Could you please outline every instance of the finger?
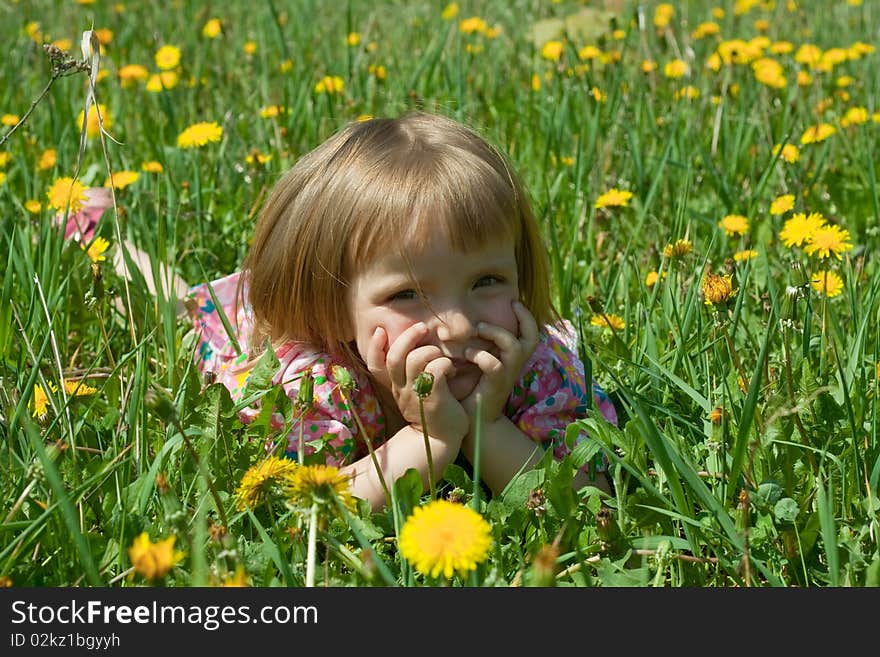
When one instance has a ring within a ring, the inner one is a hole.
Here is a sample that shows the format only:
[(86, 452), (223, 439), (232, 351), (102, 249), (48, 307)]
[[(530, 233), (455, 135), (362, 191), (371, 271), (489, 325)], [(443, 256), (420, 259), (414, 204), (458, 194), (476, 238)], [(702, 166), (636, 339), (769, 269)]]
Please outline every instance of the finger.
[(442, 352), (439, 347), (432, 345), (427, 345), (413, 349), (406, 357), (406, 382), (413, 382), (421, 372), (426, 371), (427, 366), (432, 362), (439, 359), (445, 360), (452, 364), (450, 359), (443, 356)]
[(368, 369), (374, 376), (386, 374), (387, 370), (386, 361), (386, 354), (388, 337), (387, 333), (383, 327), (376, 327), (368, 344), (365, 356), (365, 361)]
[(455, 369), (450, 358), (442, 357), (433, 360), (425, 366), (424, 371), (433, 375), (434, 379), (434, 383), (431, 392), (431, 396), (436, 398), (451, 394), (448, 387), (447, 377), (453, 375)]
[(518, 357), (523, 348), (518, 338), (505, 329), (485, 322), (480, 322), (477, 327), (479, 337), (490, 341), (498, 347), (500, 352), (500, 356), (503, 361), (507, 362)]
[(530, 355), (539, 341), (539, 329), (537, 323), (532, 314), (526, 306), (517, 300), (513, 305), (514, 312), (519, 320), (519, 325), (520, 341), (523, 346), (525, 351)]
[(483, 374), (487, 376), (492, 377), (500, 373), (504, 370), (504, 362), (499, 358), (495, 356), (488, 351), (470, 348), (465, 350), (465, 357), (471, 362), (477, 365)]
[(405, 387), (407, 380), (406, 362), (408, 354), (412, 351), (427, 332), (427, 326), (422, 322), (417, 322), (402, 332), (388, 348), (386, 356), (386, 365), (392, 385), (399, 387)]

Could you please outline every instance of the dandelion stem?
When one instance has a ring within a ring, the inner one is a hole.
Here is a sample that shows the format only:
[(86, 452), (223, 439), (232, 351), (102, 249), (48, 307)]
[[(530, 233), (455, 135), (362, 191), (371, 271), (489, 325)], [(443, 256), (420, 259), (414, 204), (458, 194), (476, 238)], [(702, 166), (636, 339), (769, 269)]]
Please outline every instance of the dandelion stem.
[(315, 570), (318, 516), (318, 503), (313, 501), (310, 511), (308, 540), (307, 549), (306, 579), (305, 584), (306, 587), (314, 587), (315, 583)]
[(384, 492), (386, 500), (386, 504), (390, 506), (391, 502), (391, 495), (374, 450), (371, 439), (363, 425), (354, 407), (348, 397), (344, 389), (341, 386), (339, 389), (345, 403), (349, 408), (367, 447), (372, 461), (376, 470), (377, 475)]
[(426, 452), (430, 498), (432, 500), (436, 499), (436, 486), (434, 478), (434, 472), (432, 454), (426, 424), (426, 419), (424, 411), (423, 398), (419, 395), (419, 405), (421, 426)]

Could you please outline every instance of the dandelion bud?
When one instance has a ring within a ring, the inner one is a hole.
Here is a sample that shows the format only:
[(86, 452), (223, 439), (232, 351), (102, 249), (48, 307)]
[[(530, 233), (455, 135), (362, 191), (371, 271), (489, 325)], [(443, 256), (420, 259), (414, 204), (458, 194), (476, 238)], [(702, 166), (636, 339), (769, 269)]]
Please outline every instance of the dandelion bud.
[(144, 402), (148, 409), (158, 416), (162, 421), (169, 422), (177, 419), (177, 410), (172, 400), (164, 390), (156, 387), (151, 387), (144, 395)]
[(333, 364), (331, 368), (332, 375), (335, 380), (341, 389), (345, 391), (349, 391), (357, 388), (356, 383), (350, 371), (343, 366)]
[(419, 398), (423, 399), (430, 395), (434, 382), (434, 375), (428, 372), (422, 371), (416, 378), (413, 385), (413, 389)]
[(709, 419), (713, 425), (717, 425), (721, 424), (723, 418), (724, 412), (722, 407), (716, 407), (709, 413)]
[[(314, 377), (310, 368), (303, 373), (299, 389), (296, 400), (294, 404), (295, 408), (301, 412), (303, 412), (312, 407), (314, 400)], [(342, 386), (342, 381), (337, 378), (337, 380)], [(335, 370), (333, 375), (336, 376)]]
[(536, 516), (540, 516), (546, 511), (545, 502), (545, 494), (542, 488), (530, 490), (528, 499), (526, 503), (527, 508), (534, 512)]
[(792, 285), (799, 288), (807, 285), (810, 281), (809, 277), (806, 272), (802, 263), (798, 261), (794, 261), (790, 263), (791, 283)]

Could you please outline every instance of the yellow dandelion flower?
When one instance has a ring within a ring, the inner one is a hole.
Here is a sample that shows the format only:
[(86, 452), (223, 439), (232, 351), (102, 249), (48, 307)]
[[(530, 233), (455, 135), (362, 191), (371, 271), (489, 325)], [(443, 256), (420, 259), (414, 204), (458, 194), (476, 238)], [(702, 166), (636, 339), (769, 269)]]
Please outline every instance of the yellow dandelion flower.
[(158, 68), (162, 70), (170, 70), (175, 68), (179, 65), (181, 57), (181, 52), (178, 47), (171, 45), (163, 45), (155, 54), (155, 62)]
[(743, 215), (733, 214), (724, 216), (718, 223), (719, 228), (722, 228), (728, 236), (739, 235), (741, 236), (747, 234), (749, 227), (749, 219)]
[(532, 75), (530, 85), (532, 90), (535, 92), (539, 91), (541, 88), (541, 80), (538, 74), (536, 73)]
[[(138, 180), (140, 175), (138, 172), (123, 170), (123, 171), (112, 172), (112, 185), (117, 189), (123, 189)], [(111, 176), (107, 176), (103, 186), (107, 187), (111, 185)]]
[(803, 145), (822, 142), (836, 132), (836, 128), (832, 125), (827, 123), (821, 123), (810, 127), (805, 130), (800, 139), (800, 143)]
[(279, 71), (282, 73), (287, 73), (293, 69), (293, 61), (290, 59), (284, 59), (279, 65)]
[(686, 239), (677, 239), (674, 243), (668, 244), (664, 247), (663, 254), (665, 258), (681, 258), (689, 254), (693, 251), (693, 245), (691, 241)]
[(404, 523), (399, 536), (399, 548), (402, 555), (418, 572), (435, 578), (441, 574), (448, 579), (456, 573), (465, 576), (487, 558), (492, 545), (491, 526), (480, 514), (468, 507), (441, 499), (416, 508)]
[(356, 504), (349, 487), (350, 476), (342, 473), (335, 466), (320, 465), (306, 465), (298, 467), (292, 478), (291, 498), (296, 499), (308, 505), (314, 502), (325, 504), (333, 504), (334, 495), (339, 498), (348, 509), (353, 510)]
[(94, 394), (98, 392), (97, 388), (92, 387), (80, 381), (65, 381), (64, 386), (65, 390), (69, 396), (86, 396)]
[(698, 89), (692, 85), (688, 85), (684, 87), (675, 91), (674, 98), (677, 100), (684, 98), (691, 100), (698, 98), (701, 95)]
[(771, 44), (769, 50), (771, 54), (777, 55), (790, 54), (794, 49), (794, 44), (788, 41), (776, 41)]
[(835, 271), (823, 270), (816, 273), (811, 280), (811, 285), (813, 289), (827, 297), (832, 298), (841, 294), (843, 290), (844, 284), (843, 280)]
[(457, 16), (459, 12), (459, 4), (456, 2), (451, 2), (444, 8), (441, 14), (441, 18), (444, 20), (451, 20)]
[(361, 35), (357, 32), (350, 32), (346, 39), (347, 45), (352, 46), (350, 47), (355, 47), (359, 45), (361, 41)]
[[(34, 408), (32, 414), (35, 417), (42, 419), (47, 415), (48, 411), (49, 399), (47, 394), (43, 387), (39, 384), (35, 384), (33, 388), (33, 393), (32, 397)], [(57, 388), (52, 382), (48, 382), (49, 389), (53, 392), (57, 392)]]
[(835, 225), (827, 224), (817, 228), (808, 238), (803, 251), (808, 255), (816, 255), (821, 258), (830, 258), (833, 254), (838, 260), (842, 258), (841, 254), (852, 249), (853, 245), (850, 241), (850, 232)]
[(629, 202), (633, 195), (632, 192), (615, 188), (611, 188), (599, 196), (595, 203), (595, 208), (614, 207), (623, 207), (628, 206)]
[(5, 126), (9, 127), (14, 126), (19, 122), (20, 118), (18, 115), (12, 114), (7, 114), (0, 115), (0, 123)]
[(242, 47), (244, 53), (249, 56), (255, 54), (257, 51), (257, 43), (253, 41), (246, 41)]
[(246, 163), (251, 164), (257, 163), (262, 165), (267, 163), (272, 159), (272, 155), (262, 153), (256, 149), (253, 149), (245, 158)]
[(94, 239), (87, 249), (87, 254), (93, 263), (101, 262), (106, 260), (105, 252), (106, 252), (110, 245), (109, 241), (104, 238), (99, 236)]
[(387, 72), (384, 65), (377, 65), (371, 64), (368, 68), (368, 72), (372, 75), (379, 80), (385, 80), (387, 76)]
[(129, 64), (118, 69), (117, 76), (120, 82), (123, 87), (129, 87), (138, 82), (148, 79), (149, 75), (149, 72), (146, 67), (138, 64)]
[(694, 40), (699, 40), (708, 36), (720, 34), (720, 27), (717, 22), (711, 21), (701, 23), (692, 31), (691, 35)]
[(0, 151), (0, 168), (6, 167), (10, 161), (11, 161), (12, 157), (10, 153), (5, 151)]
[(578, 52), (578, 56), (580, 60), (586, 60), (586, 61), (595, 59), (601, 56), (601, 52), (596, 46), (592, 45), (588, 45), (581, 48)]
[(655, 9), (653, 20), (654, 25), (659, 28), (664, 28), (668, 26), (672, 18), (675, 14), (675, 9), (670, 3), (659, 3)]
[(273, 118), (279, 116), (280, 114), (287, 113), (285, 106), (281, 105), (272, 105), (261, 108), (260, 113), (261, 118)]
[(440, 14), (440, 18), (446, 21), (450, 21), (458, 15), (458, 2), (451, 2), (445, 6)]
[(778, 215), (786, 213), (794, 207), (795, 196), (791, 194), (784, 194), (786, 195), (781, 195), (774, 199), (770, 207), (770, 213), (774, 215)]
[(163, 165), (157, 161), (146, 161), (142, 163), (141, 168), (143, 171), (151, 173), (163, 173), (164, 169)]
[(626, 325), (623, 319), (619, 315), (612, 313), (601, 313), (592, 316), (590, 323), (593, 326), (615, 330), (620, 330), (624, 329)]
[(34, 199), (30, 199), (25, 202), (24, 206), (27, 211), (32, 214), (38, 214), (42, 209), (42, 204), (38, 200)]
[(780, 234), (780, 238), (786, 247), (800, 247), (809, 241), (814, 233), (826, 224), (826, 220), (820, 213), (811, 213), (807, 215), (804, 213), (795, 213), (790, 219), (786, 221)]
[(40, 155), (37, 164), (37, 168), (42, 171), (54, 168), (57, 162), (57, 153), (56, 149), (50, 149), (45, 149)]
[(5, 183), (7, 179), (7, 175), (4, 171), (0, 171), (0, 184), (4, 184)]
[(459, 23), (459, 29), (462, 33), (471, 34), (476, 32), (480, 33), (485, 32), (488, 26), (482, 18), (474, 16), (466, 19), (462, 19)]
[(676, 79), (683, 77), (688, 73), (689, 69), (687, 63), (680, 59), (675, 59), (664, 64), (664, 74), (667, 78)]
[(702, 284), (702, 289), (705, 305), (713, 306), (726, 304), (733, 298), (738, 290), (733, 287), (731, 275), (718, 275), (710, 272), (705, 275)]
[(759, 59), (752, 63), (752, 67), (756, 80), (761, 83), (772, 88), (781, 89), (785, 87), (787, 82), (782, 65), (774, 59), (765, 57)]
[(199, 122), (189, 126), (177, 136), (177, 146), (180, 148), (188, 148), (201, 147), (209, 143), (220, 141), (223, 133), (223, 128), (215, 122)]
[[(646, 287), (651, 288), (660, 280), (661, 276), (656, 270), (652, 270), (647, 273), (645, 279), (645, 283)], [(664, 270), (661, 278), (665, 279), (667, 274)]]
[(869, 116), (867, 108), (863, 107), (851, 107), (846, 112), (844, 116), (841, 120), (841, 127), (847, 127), (851, 125), (860, 125), (868, 122)]
[(74, 180), (69, 177), (63, 177), (56, 180), (47, 192), (49, 206), (60, 212), (64, 212), (69, 202), (69, 210), (72, 214), (81, 208), (85, 201), (85, 193), (88, 188), (82, 185), (78, 180)]
[(185, 557), (183, 552), (174, 550), (175, 536), (152, 543), (147, 532), (142, 532), (134, 541), (128, 549), (128, 556), (135, 571), (149, 580), (161, 579), (178, 563)]
[(221, 34), (222, 28), (221, 21), (217, 18), (211, 18), (202, 26), (202, 36), (209, 39), (215, 39)]
[[(99, 113), (105, 131), (109, 131), (113, 124), (113, 119), (112, 115), (105, 105), (98, 103), (97, 111), (94, 105), (89, 106), (89, 113), (86, 128), (87, 136), (94, 137), (100, 134)], [(77, 117), (77, 129), (81, 130), (83, 126), (84, 115), (84, 111), (80, 111)]]
[(164, 90), (172, 89), (178, 85), (179, 81), (179, 75), (174, 71), (169, 70), (156, 74), (152, 74), (147, 81), (145, 89), (152, 93), (158, 93)]
[(650, 73), (658, 68), (657, 62), (651, 59), (646, 59), (641, 62), (640, 69), (643, 73)]
[(541, 56), (545, 59), (552, 61), (558, 61), (561, 57), (564, 50), (564, 45), (562, 41), (556, 40), (552, 40), (545, 43), (542, 47), (541, 52)]
[(236, 492), (236, 505), (239, 510), (243, 510), (248, 507), (254, 508), (265, 502), (276, 500), (286, 500), (290, 498), (293, 491), (293, 483), (298, 464), (290, 459), (271, 456), (248, 469), (242, 478)]
[(781, 156), (782, 159), (791, 164), (796, 163), (800, 157), (800, 152), (797, 146), (793, 144), (786, 144), (784, 147), (777, 143), (774, 147), (772, 152), (774, 156)]
[(748, 249), (736, 252), (733, 256), (734, 261), (738, 262), (747, 261), (752, 259), (758, 256), (758, 252), (756, 250)]
[(329, 76), (324, 76), (324, 77), (315, 84), (314, 91), (317, 93), (326, 93), (330, 95), (343, 93), (345, 87), (344, 80), (338, 76)]

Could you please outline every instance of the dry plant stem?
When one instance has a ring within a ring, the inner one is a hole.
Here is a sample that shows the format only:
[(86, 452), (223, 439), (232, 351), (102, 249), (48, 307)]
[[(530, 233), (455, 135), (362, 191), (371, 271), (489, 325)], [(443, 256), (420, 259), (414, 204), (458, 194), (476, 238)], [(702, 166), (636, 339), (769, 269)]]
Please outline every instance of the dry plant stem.
[(0, 148), (6, 142), (19, 127), (25, 123), (33, 111), (46, 95), (57, 78), (61, 76), (59, 72), (53, 70), (52, 75), (46, 86), (37, 98), (32, 102), (30, 107), (17, 123), (0, 139)]
[(341, 386), (339, 389), (345, 403), (351, 411), (360, 432), (368, 449), (370, 457), (374, 465), (380, 483), (383, 489), (385, 496), (387, 505), (391, 506), (391, 495), (373, 447), (371, 438), (365, 429), (356, 411), (344, 389)]
[(436, 499), (436, 487), (434, 474), (432, 454), (430, 446), (429, 437), (426, 426), (426, 419), (424, 411), (423, 400), (420, 395), (419, 403), (421, 426), (425, 445), (428, 471), (428, 476), (430, 495), (431, 500)]

